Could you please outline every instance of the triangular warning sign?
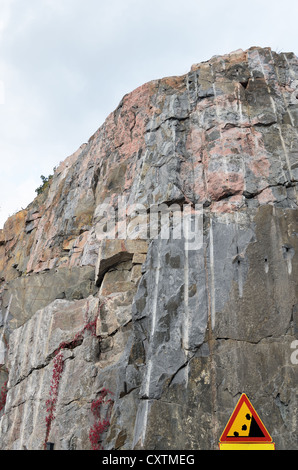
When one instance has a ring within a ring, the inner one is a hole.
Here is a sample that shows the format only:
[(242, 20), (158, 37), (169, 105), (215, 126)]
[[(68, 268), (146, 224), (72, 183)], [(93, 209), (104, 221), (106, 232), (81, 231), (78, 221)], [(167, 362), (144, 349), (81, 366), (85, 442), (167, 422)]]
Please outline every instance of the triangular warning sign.
[(236, 443), (249, 442), (272, 442), (272, 439), (248, 398), (246, 394), (242, 394), (229, 420), (227, 425), (222, 434), (219, 442), (232, 442)]

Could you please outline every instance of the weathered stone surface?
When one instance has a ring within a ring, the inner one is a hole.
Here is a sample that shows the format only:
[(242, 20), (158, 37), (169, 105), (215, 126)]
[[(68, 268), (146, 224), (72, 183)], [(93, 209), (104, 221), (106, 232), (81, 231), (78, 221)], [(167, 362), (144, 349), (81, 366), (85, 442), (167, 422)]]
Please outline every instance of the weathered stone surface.
[[(94, 422), (91, 405), (105, 387), (111, 391), (112, 406), (109, 429), (100, 439), (105, 449), (217, 449), (220, 436), (241, 393), (247, 394), (279, 449), (297, 449), (298, 371), (293, 355), (298, 337), (297, 300), (298, 60), (293, 53), (277, 54), (269, 49), (253, 48), (246, 51), (239, 50), (193, 66), (187, 75), (152, 81), (129, 93), (88, 142), (58, 166), (48, 186), (26, 209), (9, 218), (0, 234), (0, 335), (1, 343), (0, 386), (8, 379), (7, 401), (0, 415), (0, 449), (41, 449), (46, 435), (46, 403), (51, 385), (55, 356), (62, 342), (64, 366), (59, 385), (55, 415), (48, 438), (59, 449), (90, 449), (89, 431)], [(195, 229), (201, 242), (192, 250), (185, 234), (175, 239), (174, 212), (186, 205), (203, 209), (203, 223)], [(162, 203), (170, 211), (172, 224), (167, 238), (165, 226), (159, 227), (154, 216)], [(84, 325), (96, 319), (95, 337)], [(72, 341), (84, 329), (79, 341)]]
[[(110, 268), (126, 261), (133, 260), (134, 263), (138, 263), (136, 256), (143, 256), (147, 253), (148, 249), (148, 245), (147, 241), (143, 240), (134, 240), (108, 239), (102, 241), (99, 250), (98, 258), (96, 266), (96, 279), (97, 284), (100, 284), (107, 270)], [(144, 258), (142, 258), (142, 262), (145, 262)]]
[(22, 324), (27, 320), (38, 310), (46, 306), (56, 299), (65, 299), (70, 300), (84, 298), (95, 292), (94, 277), (94, 268), (85, 266), (87, 267), (62, 268), (55, 270), (46, 271), (39, 274), (33, 274), (15, 279), (9, 283), (9, 287), (4, 289), (2, 298), (3, 302), (3, 307), (7, 307), (11, 296), (12, 300), (10, 311), (11, 315), (10, 324), (11, 328), (15, 328)]
[[(297, 264), (292, 265), (292, 254), (298, 250), (297, 237), (293, 229), (297, 224), (297, 211), (280, 209), (269, 206), (262, 206), (250, 222), (246, 221), (245, 225), (232, 223), (228, 225), (220, 223), (213, 226), (213, 251), (214, 263), (212, 268), (214, 280), (214, 288), (218, 286), (213, 295), (214, 332), (217, 337), (232, 338), (256, 343), (265, 337), (282, 337), (286, 334), (291, 322), (293, 306), (297, 303), (297, 289), (296, 276)], [(228, 247), (223, 250), (224, 244)]]
[[(50, 391), (53, 369), (53, 357), (62, 342), (70, 345), (63, 350), (64, 370), (59, 388), (59, 398), (56, 411), (59, 421), (59, 427), (63, 426), (63, 437), (57, 447), (63, 448), (63, 444), (67, 437), (71, 438), (73, 429), (69, 428), (64, 424), (71, 418), (64, 418), (65, 413), (74, 408), (69, 406), (71, 402), (75, 401), (75, 408), (79, 415), (88, 402), (90, 406), (96, 374), (96, 362), (99, 352), (99, 344), (98, 339), (85, 332), (83, 341), (72, 350), (71, 342), (87, 323), (94, 319), (98, 313), (99, 299), (92, 297), (86, 299), (75, 301), (56, 300), (47, 307), (39, 311), (23, 326), (15, 330), (11, 335), (10, 341), (18, 350), (17, 355), (14, 350), (9, 350), (7, 363), (10, 371), (9, 380), (9, 391), (2, 423), (5, 434), (1, 440), (1, 449), (12, 442), (15, 449), (32, 448), (38, 449), (42, 448), (46, 430), (46, 401), (50, 396)], [(86, 441), (88, 438), (88, 429), (81, 429)], [(21, 350), (23, 346), (29, 353), (24, 356)], [(18, 428), (19, 419), (24, 423)], [(22, 421), (22, 413), (27, 421)], [(56, 428), (53, 426), (53, 434)]]

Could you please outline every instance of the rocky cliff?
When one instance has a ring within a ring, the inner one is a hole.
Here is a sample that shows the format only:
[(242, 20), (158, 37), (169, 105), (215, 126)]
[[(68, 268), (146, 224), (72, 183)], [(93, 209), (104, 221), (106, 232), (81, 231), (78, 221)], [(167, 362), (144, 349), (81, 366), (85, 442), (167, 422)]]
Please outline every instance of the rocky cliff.
[(297, 449), (298, 367), (293, 347), (298, 344), (297, 283), (298, 79), (298, 58), (292, 53), (277, 54), (269, 49), (252, 48), (246, 51), (239, 50), (193, 66), (187, 75), (155, 80), (140, 87), (124, 97), (118, 107), (88, 141), (57, 167), (51, 180), (28, 207), (9, 218), (0, 234), (0, 388), (0, 449), (43, 449), (45, 442), (53, 442), (56, 449), (217, 449), (220, 436), (241, 393), (247, 394), (279, 449)]

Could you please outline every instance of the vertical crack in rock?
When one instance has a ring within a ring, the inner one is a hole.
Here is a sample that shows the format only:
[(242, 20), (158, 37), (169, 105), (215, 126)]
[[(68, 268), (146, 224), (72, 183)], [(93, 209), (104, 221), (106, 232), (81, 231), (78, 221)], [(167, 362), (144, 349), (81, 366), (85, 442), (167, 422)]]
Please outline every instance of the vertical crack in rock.
[(190, 323), (189, 300), (189, 264), (188, 237), (188, 233), (186, 233), (185, 245), (184, 252), (184, 308), (185, 312), (183, 328), (182, 343), (183, 348), (188, 352), (189, 346), (189, 331), (191, 326)]

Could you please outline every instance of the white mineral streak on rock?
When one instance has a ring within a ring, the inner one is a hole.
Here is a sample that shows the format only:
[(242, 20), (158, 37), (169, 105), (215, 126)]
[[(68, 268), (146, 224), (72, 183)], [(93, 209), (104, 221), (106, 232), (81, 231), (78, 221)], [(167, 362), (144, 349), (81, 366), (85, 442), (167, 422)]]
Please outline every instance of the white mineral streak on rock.
[[(183, 327), (183, 346), (187, 353), (189, 347), (189, 335), (190, 323), (189, 300), (189, 261), (188, 238), (188, 233), (186, 233), (185, 236), (184, 259), (184, 310), (185, 308)], [(185, 225), (188, 227), (188, 224)]]
[(141, 442), (140, 440), (141, 446), (145, 446), (144, 445), (146, 434), (147, 426), (148, 414), (149, 404), (149, 400), (145, 400), (145, 408), (143, 422), (143, 430), (141, 436)]
[(242, 109), (241, 92), (241, 84), (239, 83), (237, 83), (237, 101), (238, 105), (239, 119), (240, 127), (243, 123), (243, 113)]
[(157, 315), (158, 296), (159, 290), (159, 283), (161, 267), (161, 244), (162, 242), (161, 237), (158, 241), (158, 247), (157, 264), (155, 276), (155, 284), (153, 301), (152, 312), (152, 319), (150, 336), (150, 340), (152, 340), (153, 339), (156, 327)]
[[(276, 125), (278, 129), (279, 135), (281, 142), (286, 162), (287, 167), (291, 181), (293, 178), (288, 152), (286, 147), (280, 124), (278, 122), (278, 118), (276, 106), (274, 99), (272, 96), (271, 90), (269, 85), (268, 78), (265, 71), (263, 62), (261, 59), (259, 52), (257, 50), (257, 55), (266, 84), (272, 107), (276, 120), (277, 124)], [(283, 169), (283, 165), (281, 163), (281, 168), (284, 176), (285, 182), (288, 180), (285, 173)]]
[(288, 272), (289, 275), (293, 274), (292, 273), (292, 262), (290, 256), (287, 260)]
[(11, 304), (13, 296), (11, 294), (10, 298), (9, 303), (6, 310), (3, 323), (3, 327), (0, 339), (0, 364), (4, 364), (5, 360), (6, 352), (6, 348), (5, 344), (3, 340), (7, 326), (7, 321), (10, 311)]
[(145, 411), (143, 423), (143, 427), (141, 435), (141, 445), (143, 445), (145, 440), (146, 435), (148, 412), (148, 403), (150, 396), (151, 374), (152, 376), (153, 361), (152, 356), (154, 353), (152, 344), (154, 337), (156, 327), (157, 317), (158, 294), (159, 292), (159, 284), (161, 265), (161, 245), (162, 241), (160, 237), (158, 241), (157, 264), (155, 274), (155, 281), (153, 298), (152, 305), (151, 332), (150, 332), (149, 349), (150, 353), (147, 365), (145, 381), (144, 392), (144, 397), (146, 401), (145, 407)]

